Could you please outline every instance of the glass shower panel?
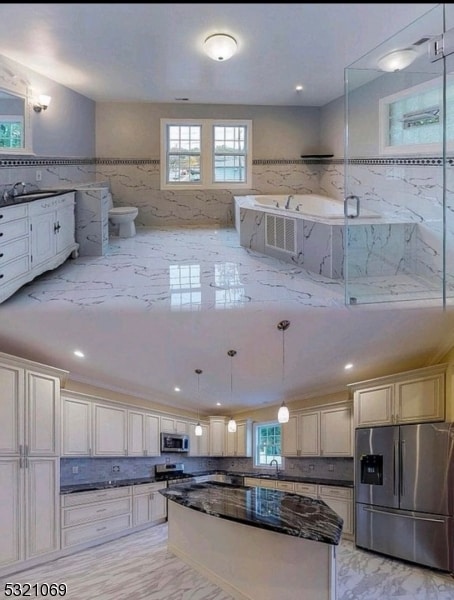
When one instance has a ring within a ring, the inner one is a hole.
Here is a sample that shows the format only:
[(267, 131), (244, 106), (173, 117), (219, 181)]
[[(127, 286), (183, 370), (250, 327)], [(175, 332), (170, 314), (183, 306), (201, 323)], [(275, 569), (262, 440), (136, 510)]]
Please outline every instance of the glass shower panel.
[[(428, 48), (433, 39), (443, 32), (443, 5), (438, 5), (422, 17), (351, 65), (345, 70), (346, 100), (345, 176), (344, 269), (346, 304), (358, 304), (401, 301), (429, 300), (442, 305), (446, 295), (445, 260), (444, 182), (445, 162), (444, 132), (445, 96), (447, 114), (454, 115), (454, 81), (444, 77), (444, 60), (431, 61)], [(454, 123), (450, 117), (447, 123), (454, 143)]]

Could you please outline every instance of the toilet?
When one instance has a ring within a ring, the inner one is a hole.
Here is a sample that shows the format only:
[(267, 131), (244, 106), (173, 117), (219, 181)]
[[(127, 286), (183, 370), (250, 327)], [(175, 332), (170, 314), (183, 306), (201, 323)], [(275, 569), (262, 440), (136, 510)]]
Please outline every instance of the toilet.
[(108, 198), (109, 205), (108, 216), (109, 220), (114, 227), (118, 230), (118, 236), (124, 238), (132, 237), (136, 235), (136, 230), (134, 221), (138, 214), (138, 208), (130, 206), (114, 207), (113, 204), (112, 196), (109, 191)]

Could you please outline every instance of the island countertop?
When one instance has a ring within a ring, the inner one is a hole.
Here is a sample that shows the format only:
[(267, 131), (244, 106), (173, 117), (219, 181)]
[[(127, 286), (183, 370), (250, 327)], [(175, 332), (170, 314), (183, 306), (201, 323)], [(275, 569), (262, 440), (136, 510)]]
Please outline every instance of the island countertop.
[(181, 505), (203, 513), (224, 519), (292, 536), (333, 545), (338, 545), (342, 531), (343, 520), (323, 502), (304, 496), (268, 488), (239, 486), (212, 482), (204, 483), (183, 483), (159, 490), (162, 495)]

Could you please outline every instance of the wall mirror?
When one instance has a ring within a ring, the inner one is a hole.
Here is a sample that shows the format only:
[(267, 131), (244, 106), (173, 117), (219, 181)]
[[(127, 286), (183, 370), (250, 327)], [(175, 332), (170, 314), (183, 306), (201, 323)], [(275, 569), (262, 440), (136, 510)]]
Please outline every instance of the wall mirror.
[(32, 108), (30, 87), (27, 81), (22, 77), (15, 73), (10, 67), (0, 62), (0, 154), (29, 154), (33, 153), (32, 146), (31, 113)]

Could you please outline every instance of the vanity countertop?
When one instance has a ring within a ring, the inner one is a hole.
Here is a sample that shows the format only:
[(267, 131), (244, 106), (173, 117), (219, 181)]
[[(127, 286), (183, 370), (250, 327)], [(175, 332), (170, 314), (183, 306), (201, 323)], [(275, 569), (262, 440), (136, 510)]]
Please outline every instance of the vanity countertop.
[(224, 519), (292, 536), (334, 545), (339, 543), (344, 521), (322, 501), (317, 500), (300, 495), (267, 488), (238, 486), (213, 482), (205, 483), (180, 483), (161, 490), (160, 493), (168, 499), (181, 505), (203, 513)]

